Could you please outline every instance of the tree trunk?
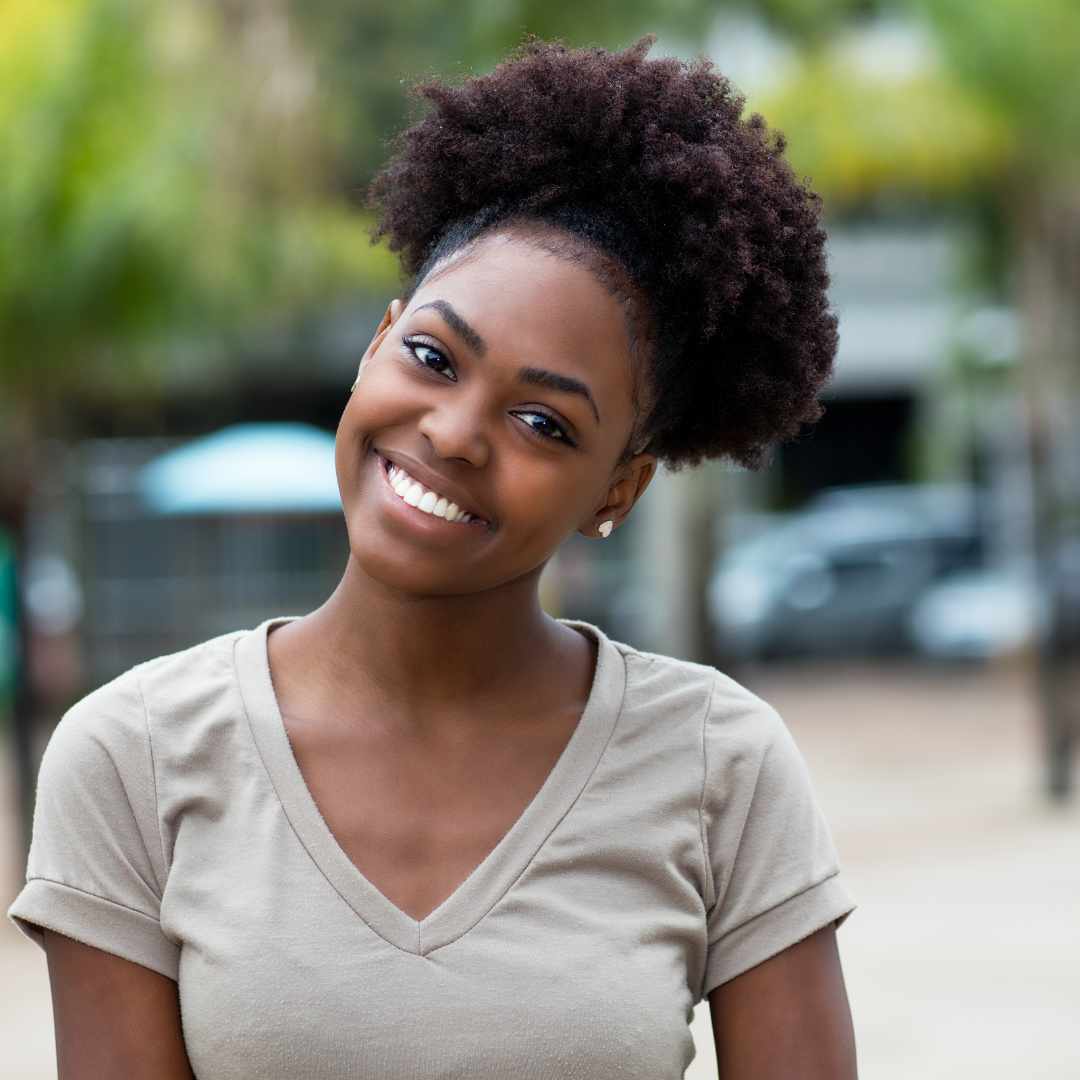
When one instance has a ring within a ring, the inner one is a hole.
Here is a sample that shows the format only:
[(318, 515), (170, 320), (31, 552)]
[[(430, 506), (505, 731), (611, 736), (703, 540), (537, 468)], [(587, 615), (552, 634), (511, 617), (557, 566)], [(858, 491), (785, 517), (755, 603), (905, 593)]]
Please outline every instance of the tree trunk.
[(1022, 316), (1023, 375), (1034, 488), (1036, 561), (1047, 613), (1037, 652), (1039, 690), (1044, 719), (1047, 794), (1053, 801), (1067, 800), (1073, 789), (1073, 762), (1080, 725), (1080, 427), (1076, 418), (1080, 415), (1080, 183), (1067, 184), (1059, 182), (1031, 186), (1013, 203), (1018, 255), (1017, 290)]
[(641, 631), (644, 648), (701, 663), (714, 664), (718, 656), (711, 633), (707, 607), (707, 590), (713, 567), (715, 547), (714, 525), (722, 509), (723, 494), (719, 478), (720, 464), (704, 461), (700, 466), (673, 473), (661, 468), (634, 513), (641, 513), (642, 523), (637, 535), (638, 577), (649, 598), (648, 619)]

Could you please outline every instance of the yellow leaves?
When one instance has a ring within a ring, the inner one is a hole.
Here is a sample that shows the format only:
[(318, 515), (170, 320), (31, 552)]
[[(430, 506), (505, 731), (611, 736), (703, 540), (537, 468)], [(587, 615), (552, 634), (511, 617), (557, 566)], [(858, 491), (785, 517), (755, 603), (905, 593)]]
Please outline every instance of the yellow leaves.
[(1010, 129), (995, 113), (942, 72), (930, 69), (888, 79), (857, 70), (824, 53), (806, 58), (791, 79), (763, 99), (748, 102), (748, 108), (764, 113), (771, 127), (781, 129), (789, 141), (787, 155), (797, 175), (809, 178), (812, 187), (833, 205), (860, 203), (883, 193), (935, 198), (962, 195), (998, 174), (1013, 153)]
[(118, 343), (232, 326), (269, 310), (280, 316), (368, 284), (385, 289), (394, 260), (384, 250), (371, 248), (364, 222), (327, 195), (310, 57), (268, 5), (253, 5), (243, 25), (224, 29), (218, 6), (196, 0), (0, 0), (0, 236), (0, 386), (7, 356), (116, 355)]
[(1027, 175), (1034, 177), (1080, 162), (1080, 5), (1074, 0), (996, 0), (992, 3), (964, 4), (949, 0), (917, 0), (916, 7), (926, 14), (946, 52), (951, 70), (1010, 125), (1023, 152)]
[(25, 104), (28, 94), (55, 78), (54, 73), (67, 67), (76, 48), (86, 5), (85, 0), (0, 0), (0, 139), (11, 120)]

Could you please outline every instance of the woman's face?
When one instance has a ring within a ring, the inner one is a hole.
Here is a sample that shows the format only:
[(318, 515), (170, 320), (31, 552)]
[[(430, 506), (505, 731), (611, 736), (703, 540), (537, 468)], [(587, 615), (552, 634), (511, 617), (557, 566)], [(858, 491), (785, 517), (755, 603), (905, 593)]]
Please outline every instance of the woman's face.
[[(405, 306), (395, 299), (361, 361), (357, 383), (339, 423), (336, 444), (336, 469), (352, 554), (366, 572), (389, 585), (414, 593), (450, 595), (490, 590), (539, 570), (571, 532), (597, 536), (596, 526), (610, 517), (617, 526), (651, 479), (656, 459), (644, 454), (615, 469), (634, 422), (629, 344), (623, 309), (586, 267), (536, 248), (511, 233), (494, 233), (434, 269)], [(454, 522), (423, 511), (432, 499), (412, 507), (392, 487), (386, 463), (397, 463), (426, 489), (483, 518), (485, 523)]]

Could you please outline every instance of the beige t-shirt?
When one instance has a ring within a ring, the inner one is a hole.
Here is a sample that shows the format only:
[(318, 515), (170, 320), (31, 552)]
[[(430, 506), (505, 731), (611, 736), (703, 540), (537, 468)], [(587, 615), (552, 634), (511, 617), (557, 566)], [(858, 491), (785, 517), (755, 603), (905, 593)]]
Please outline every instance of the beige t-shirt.
[(715, 668), (638, 650), (579, 620), (561, 620), (598, 640), (598, 660), (590, 695), (574, 734), (538, 794), (494, 849), (446, 901), (419, 922), (392, 905), (354, 866), (324, 822), (292, 752), (275, 697), (267, 656), (267, 628), (299, 616), (281, 616), (139, 664), (83, 697), (65, 713), (47, 745), (40, 768), (26, 884), (7, 912), (17, 927), (44, 948), (38, 923), (176, 979), (188, 1056), (199, 1080), (403, 1080), (407, 1078), (650, 1080), (682, 1077), (695, 1052), (688, 1025), (694, 1005), (716, 987), (832, 922), (839, 926), (855, 906), (840, 880), (837, 854), (802, 757), (775, 709)]

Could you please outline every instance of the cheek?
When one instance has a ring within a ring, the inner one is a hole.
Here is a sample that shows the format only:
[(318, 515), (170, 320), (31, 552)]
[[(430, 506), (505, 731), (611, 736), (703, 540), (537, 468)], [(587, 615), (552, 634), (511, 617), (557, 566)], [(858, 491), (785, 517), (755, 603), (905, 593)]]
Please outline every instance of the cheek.
[(589, 511), (588, 489), (578, 471), (566, 463), (539, 462), (525, 454), (507, 462), (503, 481), (498, 485), (497, 496), (506, 520), (517, 522), (520, 532), (546, 544), (554, 538), (560, 541), (566, 533), (575, 530)]
[(342, 436), (355, 446), (382, 430), (414, 420), (418, 398), (416, 391), (410, 388), (400, 372), (395, 371), (392, 361), (379, 361), (373, 358), (363, 364), (363, 373), (344, 408), (339, 425), (339, 442)]
[(346, 505), (361, 481), (361, 470), (365, 469), (374, 436), (394, 423), (401, 422), (401, 402), (395, 406), (389, 393), (389, 381), (377, 377), (372, 373), (361, 380), (345, 405), (337, 428), (335, 446), (335, 467), (342, 503)]
[(378, 352), (360, 366), (357, 382), (351, 394), (347, 408), (353, 416), (365, 416), (370, 412), (376, 412), (385, 407), (390, 400), (397, 399), (400, 404), (407, 388), (404, 374), (391, 356), (381, 356)]

